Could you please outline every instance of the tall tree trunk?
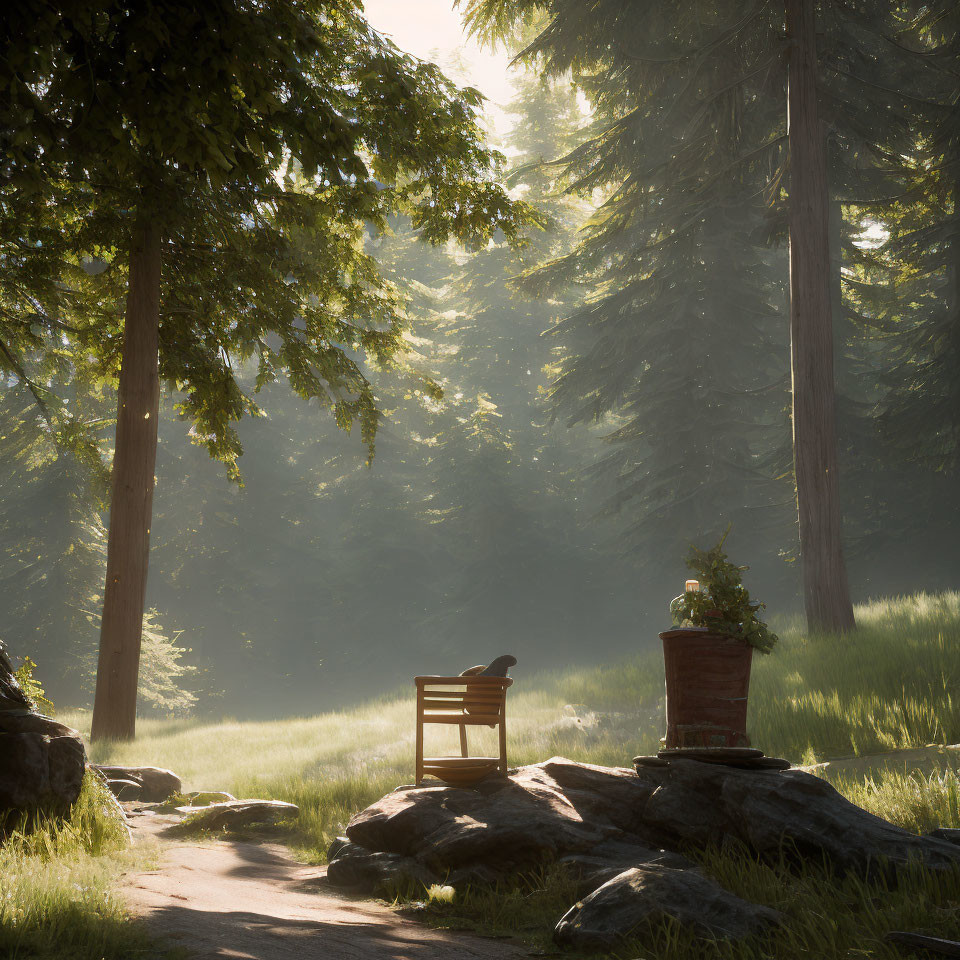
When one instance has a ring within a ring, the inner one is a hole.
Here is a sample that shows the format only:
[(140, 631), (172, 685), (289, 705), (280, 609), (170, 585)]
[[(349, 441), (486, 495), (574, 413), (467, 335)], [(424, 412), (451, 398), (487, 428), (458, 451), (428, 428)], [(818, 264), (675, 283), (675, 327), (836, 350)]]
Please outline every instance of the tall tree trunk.
[(844, 321), (843, 316), (843, 291), (842, 276), (843, 254), (843, 213), (841, 200), (831, 200), (829, 204), (829, 233), (828, 238), (830, 262), (830, 291), (831, 311), (836, 358), (837, 347), (843, 340), (842, 333)]
[(953, 203), (954, 207), (952, 217), (953, 236), (951, 242), (952, 285), (950, 306), (956, 323), (960, 324), (960, 176), (953, 180)]
[(838, 481), (828, 227), (829, 206), (825, 142), (817, 113), (816, 0), (786, 0), (786, 22), (791, 41), (788, 96), (788, 126), (790, 149), (790, 309), (793, 412), (793, 439), (805, 605), (809, 630), (842, 632), (855, 627), (841, 542), (841, 517)]
[(92, 740), (134, 738), (141, 638), (147, 576), (159, 409), (158, 343), (161, 248), (160, 235), (153, 224), (138, 222), (132, 239), (118, 402), (118, 414), (113, 467), (106, 578), (92, 733)]

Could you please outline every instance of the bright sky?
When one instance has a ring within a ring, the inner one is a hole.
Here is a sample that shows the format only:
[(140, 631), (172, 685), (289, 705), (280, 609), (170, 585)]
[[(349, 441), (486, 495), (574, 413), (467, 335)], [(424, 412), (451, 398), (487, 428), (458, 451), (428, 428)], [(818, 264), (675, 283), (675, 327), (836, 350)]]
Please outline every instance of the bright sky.
[(363, 0), (367, 19), (375, 29), (387, 35), (402, 49), (422, 59), (438, 62), (442, 66), (448, 57), (460, 48), (470, 76), (451, 78), (475, 87), (488, 97), (487, 111), (498, 132), (502, 134), (508, 126), (500, 108), (512, 98), (509, 76), (515, 72), (508, 68), (508, 56), (501, 51), (493, 52), (465, 36), (458, 11), (453, 11), (453, 0)]

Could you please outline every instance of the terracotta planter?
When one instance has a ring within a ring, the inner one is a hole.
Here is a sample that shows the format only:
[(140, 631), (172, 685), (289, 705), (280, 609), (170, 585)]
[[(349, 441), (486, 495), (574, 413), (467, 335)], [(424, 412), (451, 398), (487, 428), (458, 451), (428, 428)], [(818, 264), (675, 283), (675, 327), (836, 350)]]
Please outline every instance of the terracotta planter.
[(745, 747), (750, 744), (746, 729), (747, 704), (753, 648), (745, 642), (729, 635), (696, 628), (677, 628), (658, 634), (663, 642), (666, 686), (666, 749)]

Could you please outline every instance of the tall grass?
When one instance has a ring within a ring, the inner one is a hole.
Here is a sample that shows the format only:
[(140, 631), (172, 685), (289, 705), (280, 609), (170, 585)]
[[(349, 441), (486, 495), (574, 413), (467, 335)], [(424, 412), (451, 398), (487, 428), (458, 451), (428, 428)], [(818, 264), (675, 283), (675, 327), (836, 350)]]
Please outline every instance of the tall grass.
[[(960, 741), (960, 708), (951, 694), (960, 676), (960, 593), (881, 600), (858, 607), (859, 632), (845, 637), (809, 637), (795, 624), (777, 625), (783, 642), (770, 657), (755, 657), (749, 724), (753, 741), (767, 752), (802, 761)], [(329, 841), (342, 831), (352, 814), (401, 783), (410, 783), (413, 772), (414, 705), (410, 697), (394, 696), (336, 713), (260, 722), (141, 720), (136, 743), (96, 745), (94, 760), (167, 766), (182, 775), (186, 789), (225, 789), (239, 796), (266, 796), (293, 801), (301, 810), (286, 839), (307, 858), (322, 862)], [(800, 957), (836, 960), (862, 956), (890, 960), (898, 953), (881, 939), (887, 929), (902, 928), (960, 938), (960, 874), (904, 877), (896, 890), (829, 876), (812, 866), (800, 871), (755, 862), (742, 851), (734, 855), (704, 854), (702, 868), (732, 892), (783, 911), (787, 922), (774, 938), (740, 945), (706, 941), (670, 922), (658, 924), (616, 956), (675, 960), (793, 960)], [(556, 754), (605, 765), (627, 765), (635, 753), (656, 751), (663, 728), (663, 659), (653, 650), (620, 664), (517, 679), (508, 701), (508, 747), (511, 764), (537, 761)], [(70, 944), (69, 955), (81, 958), (136, 956), (136, 932), (124, 925), (122, 908), (110, 890), (110, 874), (119, 869), (115, 853), (86, 849), (77, 834), (50, 829), (11, 840), (0, 861), (0, 954), (18, 956), (60, 957), (52, 945)], [(575, 899), (570, 878), (553, 868), (487, 890), (458, 891), (451, 901), (430, 897), (420, 913), (437, 924), (518, 935), (534, 945), (545, 945), (560, 913)], [(859, 805), (908, 829), (924, 832), (937, 825), (960, 826), (960, 778), (943, 763), (930, 773), (884, 770), (835, 781), (839, 789)], [(456, 730), (432, 731), (427, 753), (456, 752)], [(492, 731), (471, 730), (473, 752), (495, 751)], [(85, 731), (90, 717), (75, 713), (64, 718)]]
[(960, 828), (960, 776), (956, 769), (950, 767), (925, 774), (917, 770), (906, 774), (887, 770), (853, 780), (844, 778), (833, 783), (848, 799), (872, 813), (913, 832), (925, 833), (939, 826)]
[[(856, 755), (960, 740), (960, 696), (954, 697), (960, 678), (960, 592), (922, 594), (867, 603), (856, 608), (858, 631), (846, 636), (809, 636), (795, 622), (780, 627), (781, 643), (770, 656), (755, 656), (750, 694), (748, 726), (754, 740), (765, 752), (804, 762), (851, 754)], [(624, 710), (631, 704), (642, 704), (660, 720), (663, 708), (663, 667), (658, 650), (625, 663), (552, 678), (557, 692), (569, 702), (581, 702), (597, 709)], [(644, 745), (651, 750), (656, 741), (648, 738)]]
[(151, 945), (141, 929), (129, 924), (123, 901), (115, 887), (116, 873), (149, 860), (151, 849), (142, 846), (134, 852), (127, 848), (127, 831), (100, 781), (89, 775), (85, 779), (80, 798), (67, 819), (49, 817), (36, 822), (25, 822), (10, 832), (0, 846), (0, 954), (5, 958), (35, 958), (39, 960), (101, 960), (106, 957), (137, 957)]
[[(701, 869), (722, 887), (748, 901), (766, 906), (780, 913), (784, 921), (767, 935), (740, 942), (706, 939), (697, 929), (666, 919), (634, 931), (634, 939), (598, 956), (629, 960), (653, 958), (660, 960), (835, 960), (903, 958), (903, 952), (883, 939), (887, 931), (904, 930), (947, 938), (960, 938), (960, 867), (934, 875), (917, 869), (901, 871), (895, 884), (879, 879), (868, 881), (854, 876), (836, 877), (817, 865), (758, 861), (745, 850), (729, 847), (707, 850), (694, 857)], [(448, 901), (434, 900), (423, 903), (417, 913), (433, 925), (456, 929), (471, 928), (494, 934), (518, 936), (536, 947), (548, 948), (552, 928), (565, 910), (577, 900), (569, 875), (551, 867), (495, 888), (463, 891)]]
[[(769, 754), (784, 755), (795, 762), (960, 740), (960, 705), (951, 694), (960, 676), (960, 593), (880, 600), (857, 608), (859, 631), (844, 637), (807, 637), (796, 624), (779, 625), (782, 642), (770, 657), (755, 657), (749, 726), (754, 742)], [(309, 717), (256, 722), (141, 720), (135, 743), (97, 745), (92, 752), (98, 761), (157, 764), (179, 772), (187, 789), (225, 789), (236, 795), (277, 797), (301, 806), (295, 837), (307, 856), (317, 860), (353, 813), (413, 776), (414, 705), (412, 699), (394, 696), (346, 711)], [(508, 700), (508, 753), (512, 764), (532, 762), (557, 754), (592, 763), (625, 766), (636, 753), (656, 751), (663, 728), (663, 668), (660, 653), (654, 650), (617, 665), (524, 678), (521, 672)], [(957, 813), (938, 805), (936, 784), (879, 779), (873, 789), (852, 781), (842, 787), (872, 809), (886, 809), (893, 820), (912, 826), (937, 818), (953, 823)], [(431, 731), (427, 752), (456, 751), (455, 730)], [(490, 730), (471, 731), (471, 748), (484, 753), (496, 750)], [(90, 717), (75, 713), (65, 719), (86, 730)], [(564, 705), (576, 705), (575, 716), (564, 716)], [(900, 808), (893, 800), (902, 786)]]

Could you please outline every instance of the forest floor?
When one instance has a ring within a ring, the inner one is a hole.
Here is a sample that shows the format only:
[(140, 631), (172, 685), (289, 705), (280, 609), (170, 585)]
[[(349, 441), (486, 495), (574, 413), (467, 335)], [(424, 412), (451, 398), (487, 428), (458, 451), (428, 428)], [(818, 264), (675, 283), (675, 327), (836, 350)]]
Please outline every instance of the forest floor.
[(451, 956), (468, 960), (505, 960), (529, 956), (528, 950), (508, 939), (431, 928), (403, 917), (384, 903), (350, 898), (326, 883), (326, 867), (307, 866), (292, 859), (287, 849), (277, 843), (230, 839), (205, 840), (165, 838), (163, 832), (180, 818), (161, 814), (136, 814), (128, 816), (135, 842), (160, 842), (160, 853), (157, 868), (125, 876), (123, 886), (131, 915), (143, 921), (149, 934), (162, 944), (156, 957), (170, 957), (170, 950), (183, 951), (194, 960), (298, 960), (306, 956), (336, 957), (340, 960), (450, 960)]
[[(206, 958), (308, 956), (303, 942), (312, 935), (323, 942), (322, 955), (344, 957), (514, 957), (535, 946), (548, 951), (551, 928), (571, 900), (558, 875), (532, 875), (484, 894), (460, 890), (449, 904), (417, 892), (426, 902), (418, 924), (382, 903), (346, 899), (321, 883), (328, 845), (356, 812), (412, 777), (414, 705), (408, 690), (340, 712), (260, 721), (202, 718), (141, 720), (135, 743), (96, 745), (90, 755), (95, 762), (158, 765), (178, 772), (186, 790), (226, 790), (238, 797), (286, 800), (300, 811), (254, 845), (248, 835), (223, 835), (213, 842), (164, 841), (160, 871), (133, 873), (111, 895), (106, 867), (96, 885), (85, 880), (98, 859), (89, 857), (50, 886), (30, 928), (46, 943), (49, 931), (80, 926), (84, 960), (117, 960), (136, 955), (125, 941), (140, 928)], [(771, 657), (755, 658), (748, 725), (756, 746), (802, 766), (830, 761), (815, 769), (855, 803), (918, 834), (937, 826), (960, 827), (960, 736), (957, 648), (960, 644), (960, 592), (884, 599), (857, 607), (859, 631), (846, 637), (808, 637), (797, 624), (777, 624), (782, 641)], [(655, 752), (664, 726), (662, 654), (650, 646), (623, 663), (530, 676), (517, 667), (508, 708), (508, 756), (512, 766), (556, 756), (612, 766), (629, 764), (633, 754)], [(887, 929), (920, 929), (926, 924), (916, 907), (931, 897), (945, 898), (941, 935), (960, 937), (960, 895), (921, 886), (882, 891), (858, 882), (781, 870), (741, 860), (709, 865), (719, 883), (739, 895), (796, 905), (788, 939), (769, 952), (677, 941), (666, 927), (629, 955), (655, 955), (664, 960), (795, 960), (799, 956), (846, 960), (853, 956), (894, 960), (892, 946), (863, 947), (880, 901)], [(0, 888), (35, 877), (34, 856), (0, 877)], [(0, 934), (23, 942), (0, 902)], [(60, 717), (86, 734), (90, 714), (75, 712)], [(357, 943), (330, 951), (333, 926)], [(122, 899), (127, 899), (144, 924), (124, 924)], [(89, 900), (78, 913), (73, 893), (79, 881)], [(280, 941), (292, 944), (292, 952), (255, 952)], [(470, 746), (483, 753), (489, 731), (479, 730)], [(438, 662), (436, 670), (459, 671), (463, 664)], [(467, 929), (506, 939), (470, 938)], [(216, 915), (221, 909), (231, 918), (227, 930)], [(442, 752), (457, 745), (438, 742), (429, 749)]]

